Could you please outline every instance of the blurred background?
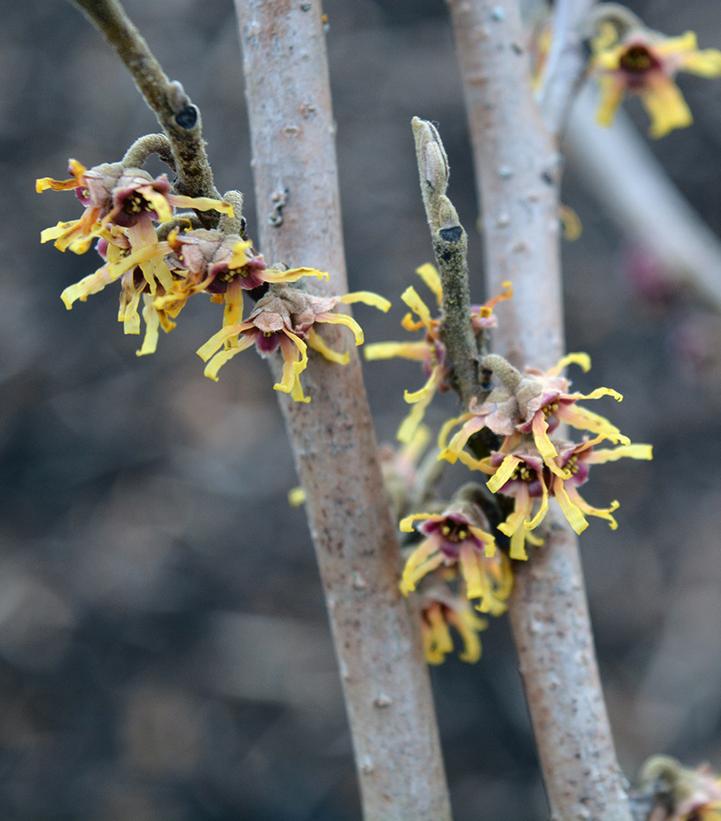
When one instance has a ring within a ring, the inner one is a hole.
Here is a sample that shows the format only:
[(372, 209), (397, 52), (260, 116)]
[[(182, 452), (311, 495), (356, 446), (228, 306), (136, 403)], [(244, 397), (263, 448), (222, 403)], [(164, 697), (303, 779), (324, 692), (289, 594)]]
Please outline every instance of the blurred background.
[[(88, 165), (119, 159), (131, 140), (157, 127), (122, 66), (83, 17), (67, 3), (5, 3), (1, 33), (0, 160), (5, 187), (0, 318), (0, 818), (19, 819), (352, 821), (361, 817), (351, 752), (322, 596), (303, 511), (287, 506), (286, 494), (296, 481), (267, 367), (250, 353), (228, 366), (219, 385), (206, 380), (194, 351), (218, 324), (217, 308), (198, 299), (153, 357), (136, 359), (137, 338), (124, 336), (115, 320), (117, 292), (113, 287), (67, 313), (58, 298), (62, 288), (96, 268), (95, 258), (63, 255), (37, 242), (40, 229), (77, 214), (70, 194), (34, 195), (33, 180), (46, 175), (63, 178), (69, 155)], [(564, 246), (568, 349), (589, 351), (595, 370), (577, 386), (612, 385), (627, 396), (612, 418), (632, 439), (655, 444), (655, 463), (623, 462), (598, 470), (588, 495), (593, 503), (622, 499), (619, 532), (594, 522), (581, 544), (603, 680), (622, 764), (630, 776), (652, 751), (721, 765), (721, 319), (686, 290), (665, 283), (662, 262), (618, 229), (570, 167), (562, 197), (584, 222), (582, 239)], [(438, 121), (453, 167), (451, 194), (471, 234), (477, 215), (468, 137), (449, 23), (443, 0), (326, 0), (350, 286), (397, 297), (432, 252), (420, 202), (409, 120), (415, 114)], [(547, 815), (539, 771), (507, 622), (501, 618), (484, 635), (484, 657), (473, 667), (452, 659), (432, 673), (455, 817), (534, 820)], [(246, 191), (250, 233), (257, 236), (239, 43), (231, 0), (127, 0), (126, 7), (172, 78), (180, 79), (201, 109), (218, 186)], [(721, 82), (682, 77), (681, 85), (696, 116), (696, 125), (650, 145), (672, 178), (716, 232), (721, 231)], [(651, 26), (672, 34), (698, 29), (702, 46), (721, 46), (721, 7), (706, 0), (630, 2)], [(412, 365), (379, 362), (364, 366), (380, 439), (390, 441), (404, 412), (400, 386), (421, 384)], [(368, 340), (398, 339), (401, 308), (385, 316), (362, 312)], [(476, 300), (483, 298), (479, 240), (472, 237)], [(450, 396), (430, 416), (434, 423), (456, 409)], [(626, 107), (645, 133), (646, 121), (636, 101)]]

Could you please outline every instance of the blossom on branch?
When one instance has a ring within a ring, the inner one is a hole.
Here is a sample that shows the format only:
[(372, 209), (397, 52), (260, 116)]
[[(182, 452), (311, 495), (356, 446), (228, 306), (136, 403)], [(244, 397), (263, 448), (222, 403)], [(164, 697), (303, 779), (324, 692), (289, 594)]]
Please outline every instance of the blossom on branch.
[(673, 78), (680, 70), (707, 78), (721, 76), (721, 51), (714, 49), (698, 50), (696, 33), (690, 31), (678, 37), (669, 38), (642, 28), (633, 28), (621, 37), (613, 24), (605, 23), (592, 43), (591, 71), (597, 76), (600, 88), (600, 100), (597, 116), (598, 124), (610, 126), (625, 93), (639, 95), (651, 121), (649, 134), (658, 139), (675, 129), (690, 126), (693, 121), (692, 113)]
[(337, 305), (362, 302), (386, 312), (391, 303), (381, 296), (365, 291), (355, 292), (341, 296), (319, 297), (283, 285), (275, 287), (259, 300), (247, 320), (227, 324), (198, 349), (197, 353), (207, 364), (203, 374), (217, 382), (219, 370), (235, 356), (253, 345), (262, 356), (267, 356), (280, 348), (284, 364), (280, 381), (274, 385), (274, 389), (290, 394), (295, 401), (309, 402), (310, 398), (304, 395), (299, 375), (306, 369), (308, 362), (307, 347), (311, 347), (330, 362), (345, 365), (349, 360), (349, 353), (336, 351), (329, 347), (317, 330), (318, 324), (339, 324), (348, 327), (353, 334), (356, 345), (363, 345), (364, 337), (362, 328), (351, 316), (334, 310)]
[[(402, 442), (409, 442), (423, 419), (426, 411), (436, 393), (450, 390), (450, 372), (447, 363), (446, 349), (442, 337), (442, 318), (443, 294), (440, 276), (433, 265), (427, 263), (417, 268), (416, 272), (434, 295), (438, 314), (433, 315), (431, 310), (413, 286), (409, 286), (400, 297), (410, 310), (403, 318), (401, 324), (404, 329), (410, 332), (423, 331), (423, 339), (407, 342), (385, 342), (369, 344), (364, 350), (366, 360), (390, 359), (395, 357), (421, 362), (426, 380), (425, 384), (416, 391), (404, 390), (404, 400), (413, 407), (400, 426), (396, 437)], [(475, 335), (498, 324), (493, 312), (496, 304), (512, 297), (512, 289), (509, 282), (504, 282), (502, 292), (482, 305), (472, 305), (470, 319)]]
[[(556, 474), (564, 475), (558, 461), (558, 452), (549, 436), (561, 423), (600, 436), (614, 443), (629, 444), (630, 440), (609, 420), (577, 404), (582, 400), (593, 400), (608, 396), (620, 402), (623, 396), (612, 388), (600, 387), (587, 394), (570, 391), (570, 381), (560, 374), (568, 364), (577, 364), (587, 373), (590, 369), (590, 357), (584, 353), (572, 353), (563, 357), (551, 368), (545, 371), (527, 367), (523, 375), (499, 356), (488, 356), (484, 361), (498, 378), (499, 383), (481, 404), (473, 402), (468, 412), (447, 421), (439, 432), (440, 457), (452, 463), (459, 460), (474, 468), (476, 460), (464, 451), (471, 437), (485, 428), (499, 436), (511, 436), (517, 433), (530, 435), (547, 468)], [(451, 431), (460, 424), (460, 429), (448, 440)]]
[(494, 536), (488, 531), (489, 526), (484, 514), (476, 505), (468, 503), (449, 507), (441, 513), (418, 513), (409, 515), (400, 521), (401, 532), (410, 533), (416, 528), (425, 538), (412, 552), (405, 563), (400, 586), (401, 592), (407, 596), (425, 576), (441, 567), (458, 566), (465, 586), (467, 598), (471, 600), (478, 599), (477, 609), (482, 612), (497, 615), (506, 609), (506, 602), (512, 586), (512, 576), (505, 555), (497, 551)]

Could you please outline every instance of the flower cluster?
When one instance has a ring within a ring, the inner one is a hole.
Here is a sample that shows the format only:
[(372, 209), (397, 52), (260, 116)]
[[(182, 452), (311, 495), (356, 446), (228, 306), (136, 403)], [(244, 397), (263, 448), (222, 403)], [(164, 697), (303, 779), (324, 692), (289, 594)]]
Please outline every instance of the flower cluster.
[(479, 633), (487, 628), (489, 621), (478, 616), (464, 595), (452, 587), (458, 584), (458, 575), (454, 568), (449, 568), (439, 577), (435, 578), (423, 587), (420, 595), (421, 605), (421, 633), (425, 658), (429, 664), (436, 665), (441, 664), (454, 649), (453, 630), (460, 639), (462, 647), (459, 653), (460, 660), (469, 663), (474, 663), (480, 660), (482, 649)]
[(451, 505), (439, 513), (418, 513), (407, 516), (400, 523), (401, 532), (411, 533), (416, 528), (423, 538), (408, 557), (403, 572), (400, 587), (402, 593), (406, 595), (415, 590), (419, 582), (426, 576), (439, 568), (455, 567), (459, 569), (468, 600), (478, 600), (477, 609), (481, 612), (499, 616), (506, 608), (506, 602), (512, 586), (512, 578), (506, 555), (497, 550), (494, 536), (490, 532), (488, 521), (480, 507), (471, 502), (464, 501)]
[[(413, 286), (409, 286), (400, 297), (410, 310), (403, 318), (401, 324), (405, 331), (422, 333), (422, 338), (414, 341), (373, 343), (365, 347), (364, 353), (367, 360), (387, 359), (397, 357), (422, 363), (426, 383), (418, 390), (404, 392), (404, 400), (414, 406), (399, 428), (397, 436), (401, 442), (409, 442), (423, 419), (426, 411), (436, 393), (450, 390), (449, 370), (446, 360), (446, 349), (441, 337), (441, 316), (432, 314), (431, 310)], [(504, 282), (503, 292), (481, 305), (471, 306), (470, 320), (475, 335), (486, 329), (494, 328), (497, 322), (492, 310), (498, 302), (509, 299), (512, 295), (511, 283)], [(434, 295), (438, 311), (442, 311), (443, 295), (440, 277), (434, 265), (426, 263), (415, 271)]]
[[(319, 323), (343, 324), (350, 328), (358, 345), (364, 340), (361, 328), (349, 315), (334, 312), (337, 305), (361, 301), (387, 311), (391, 303), (367, 291), (331, 298), (314, 297), (286, 286), (305, 278), (328, 279), (328, 274), (313, 268), (281, 268), (268, 266), (249, 240), (230, 230), (196, 228), (197, 218), (193, 212), (176, 212), (177, 208), (191, 208), (195, 211), (214, 211), (233, 218), (233, 205), (220, 199), (182, 196), (174, 193), (165, 174), (154, 178), (143, 169), (126, 167), (121, 163), (106, 163), (89, 169), (70, 159), (68, 180), (38, 179), (35, 190), (74, 190), (84, 209), (80, 218), (42, 231), (41, 242), (53, 241), (58, 250), (84, 254), (94, 242), (103, 263), (97, 270), (64, 290), (60, 296), (68, 309), (120, 280), (119, 319), (126, 334), (139, 334), (141, 325), (140, 303), (146, 331), (138, 355), (155, 353), (160, 329), (169, 332), (191, 296), (202, 293), (224, 306), (223, 325), (197, 352), (208, 363), (204, 374), (217, 381), (219, 369), (232, 357), (254, 344), (263, 356), (280, 349), (284, 363), (282, 376), (274, 389), (287, 392), (297, 401), (307, 402), (298, 377), (307, 365), (307, 345), (333, 363), (346, 364), (349, 354), (330, 349), (316, 329)], [(243, 321), (243, 293), (258, 301), (252, 313)]]
[[(440, 457), (451, 463), (458, 461), (489, 476), (487, 486), (489, 491), (513, 498), (513, 509), (498, 529), (510, 538), (510, 556), (514, 559), (526, 559), (525, 541), (537, 545), (539, 539), (531, 534), (545, 518), (551, 496), (556, 499), (571, 527), (579, 534), (588, 526), (587, 515), (605, 519), (614, 530), (618, 525), (612, 513), (620, 506), (616, 500), (604, 508), (593, 507), (582, 498), (577, 489), (588, 480), (590, 466), (623, 458), (652, 459), (651, 445), (633, 444), (610, 421), (579, 404), (580, 400), (593, 400), (608, 396), (620, 402), (623, 396), (611, 388), (598, 388), (587, 394), (570, 391), (570, 382), (560, 374), (568, 364), (576, 363), (588, 372), (591, 359), (585, 354), (569, 354), (545, 372), (530, 368), (522, 375), (499, 356), (486, 357), (485, 363), (500, 382), (482, 403), (473, 403), (468, 412), (446, 422), (439, 434)], [(503, 439), (499, 448), (486, 457), (480, 459), (468, 450), (473, 436), (485, 429)], [(574, 443), (561, 438), (554, 442), (550, 436), (562, 423), (585, 432), (583, 442)], [(598, 448), (603, 441), (613, 444), (614, 448)], [(450, 431), (459, 426), (459, 430), (449, 439)]]
[(642, 27), (631, 27), (621, 35), (614, 24), (607, 22), (601, 26), (599, 35), (592, 40), (591, 70), (598, 79), (600, 90), (600, 101), (596, 119), (602, 126), (610, 125), (625, 94), (639, 95), (650, 119), (650, 136), (659, 139), (675, 129), (690, 126), (693, 121), (692, 114), (673, 78), (681, 71), (709, 78), (721, 76), (721, 51), (714, 49), (699, 50), (695, 32), (688, 32), (678, 37), (669, 38)]

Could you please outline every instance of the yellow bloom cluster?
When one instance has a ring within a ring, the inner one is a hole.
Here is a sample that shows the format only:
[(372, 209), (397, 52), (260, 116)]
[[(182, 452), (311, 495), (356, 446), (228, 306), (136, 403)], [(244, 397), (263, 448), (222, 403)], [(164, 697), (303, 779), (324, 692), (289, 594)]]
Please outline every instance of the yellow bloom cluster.
[[(75, 160), (69, 160), (69, 180), (37, 179), (36, 190), (73, 190), (85, 209), (79, 219), (60, 223), (41, 232), (41, 242), (53, 241), (58, 250), (84, 254), (94, 242), (104, 262), (98, 270), (63, 290), (61, 297), (67, 309), (120, 280), (119, 320), (126, 334), (140, 334), (140, 301), (146, 331), (138, 356), (156, 352), (160, 327), (168, 333), (192, 295), (203, 293), (224, 306), (223, 325), (197, 352), (208, 363), (204, 374), (217, 381), (219, 369), (232, 357), (254, 344), (261, 355), (268, 355), (280, 347), (284, 363), (283, 374), (274, 389), (289, 393), (295, 401), (310, 401), (301, 388), (300, 373), (307, 367), (307, 347), (311, 347), (332, 363), (346, 364), (349, 354), (332, 350), (317, 332), (318, 323), (343, 324), (350, 328), (358, 345), (364, 341), (361, 328), (349, 315), (334, 312), (335, 305), (364, 302), (387, 312), (390, 302), (366, 291), (323, 299), (286, 287), (304, 278), (329, 279), (328, 273), (312, 268), (281, 269), (269, 267), (248, 239), (228, 230), (192, 228), (194, 213), (177, 213), (176, 208), (191, 208), (198, 212), (212, 210), (233, 218), (232, 204), (218, 199), (182, 196), (173, 192), (165, 174), (153, 179), (144, 169), (124, 167), (122, 163), (106, 163), (89, 169)], [(243, 293), (258, 301), (247, 320), (243, 322)]]

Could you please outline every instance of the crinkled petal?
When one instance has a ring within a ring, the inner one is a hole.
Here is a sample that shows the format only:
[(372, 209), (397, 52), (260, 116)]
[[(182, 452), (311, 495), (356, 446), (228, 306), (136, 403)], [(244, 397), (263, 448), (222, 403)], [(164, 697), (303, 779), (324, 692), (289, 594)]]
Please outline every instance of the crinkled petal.
[[(207, 362), (219, 348), (221, 348), (225, 342), (233, 336), (237, 336), (252, 328), (252, 323), (246, 322), (235, 326), (224, 327), (209, 338), (202, 346), (197, 349), (196, 353), (203, 361)], [(250, 345), (254, 340), (253, 335), (249, 335)]]
[(651, 120), (649, 134), (653, 138), (661, 138), (673, 130), (690, 126), (693, 122), (693, 116), (678, 86), (671, 79), (663, 78), (655, 81), (644, 90), (641, 96), (642, 102)]
[(191, 208), (195, 210), (203, 211), (214, 210), (230, 217), (234, 216), (233, 206), (229, 203), (221, 200), (205, 197), (192, 197), (174, 194), (169, 194), (168, 199), (173, 206), (180, 208)]
[(441, 280), (438, 272), (434, 265), (426, 263), (416, 268), (416, 273), (433, 293), (436, 298), (438, 306), (441, 307), (442, 303), (443, 295)]
[(598, 79), (599, 87), (599, 104), (596, 115), (596, 120), (599, 125), (607, 127), (612, 125), (616, 113), (623, 99), (625, 88), (625, 84), (622, 78), (615, 73), (600, 75)]
[(421, 322), (421, 326), (430, 327), (432, 320), (431, 314), (427, 305), (411, 285), (401, 295), (402, 300), (419, 318)]
[(254, 341), (253, 336), (247, 336), (239, 340), (238, 346), (222, 350), (210, 359), (204, 370), (204, 376), (214, 381), (219, 381), (218, 374), (221, 368), (235, 356), (253, 345)]
[(350, 357), (348, 352), (341, 353), (330, 348), (322, 337), (316, 332), (314, 328), (310, 328), (308, 335), (308, 346), (319, 353), (327, 360), (334, 363), (342, 365), (347, 365)]
[(341, 296), (338, 301), (344, 304), (362, 303), (376, 308), (385, 313), (390, 309), (392, 303), (387, 299), (378, 294), (368, 291), (356, 291)]
[(567, 491), (565, 483), (560, 477), (555, 477), (553, 487), (554, 495), (558, 502), (564, 515), (568, 521), (573, 530), (579, 535), (588, 527), (588, 522), (579, 506), (572, 501)]
[(158, 343), (160, 319), (157, 311), (153, 306), (153, 296), (144, 293), (143, 298), (144, 303), (143, 314), (143, 319), (146, 326), (146, 330), (141, 347), (136, 353), (137, 356), (143, 356), (155, 353)]
[(522, 460), (516, 456), (512, 455), (507, 455), (494, 474), (487, 482), (487, 486), (491, 492), (496, 493), (510, 480), (514, 473), (517, 466)]
[(555, 365), (544, 374), (547, 376), (557, 376), (561, 374), (568, 365), (574, 364), (580, 366), (584, 372), (588, 372), (591, 367), (591, 360), (589, 354), (582, 352), (574, 352), (561, 357)]
[[(266, 269), (261, 275), (263, 280), (272, 283), (292, 283), (304, 278), (314, 278), (322, 280), (329, 280), (329, 274), (314, 268), (309, 268), (302, 267), (298, 268), (293, 268), (283, 271), (272, 269)], [(237, 267), (231, 262), (231, 267)]]
[(577, 489), (574, 485), (569, 484), (566, 488), (570, 502), (585, 514), (604, 519), (609, 522), (609, 527), (613, 530), (618, 529), (618, 524), (612, 513), (621, 506), (617, 500), (612, 501), (608, 508), (598, 508), (590, 505), (581, 497)]
[(343, 325), (349, 328), (352, 332), (357, 346), (363, 345), (364, 339), (364, 334), (361, 327), (354, 318), (346, 314), (327, 312), (316, 315), (315, 321), (320, 323), (337, 324)]
[(401, 593), (405, 596), (414, 591), (418, 582), (428, 573), (437, 568), (443, 561), (443, 555), (439, 550), (435, 539), (429, 538), (419, 544), (408, 558), (404, 567), (401, 581), (399, 586)]
[(423, 361), (429, 356), (430, 348), (427, 342), (423, 341), (417, 342), (386, 342), (372, 343), (364, 347), (364, 357), (369, 361), (387, 359), (396, 357), (414, 361)]
[(632, 444), (612, 449), (603, 449), (595, 450), (584, 460), (588, 464), (599, 464), (616, 461), (621, 458), (630, 458), (640, 460), (653, 460), (653, 449), (651, 445), (645, 444)]

